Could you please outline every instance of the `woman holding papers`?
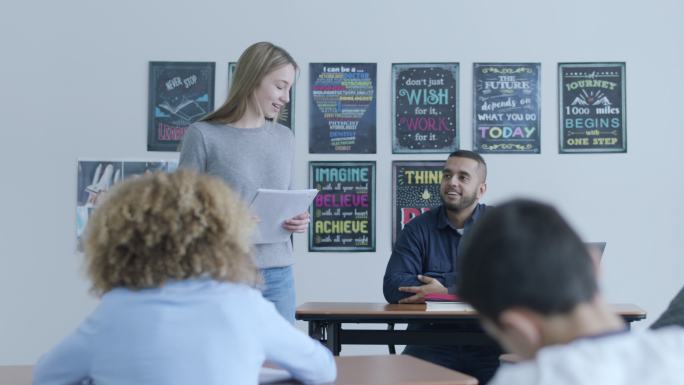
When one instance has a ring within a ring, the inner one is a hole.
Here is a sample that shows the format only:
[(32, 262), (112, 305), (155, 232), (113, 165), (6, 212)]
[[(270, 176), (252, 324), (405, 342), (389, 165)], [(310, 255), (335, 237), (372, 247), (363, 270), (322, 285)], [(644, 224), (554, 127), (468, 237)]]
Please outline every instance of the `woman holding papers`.
[(76, 330), (40, 359), (34, 369), (33, 383), (37, 385), (114, 384), (179, 385), (183, 384), (222, 385), (255, 384), (265, 359), (286, 370), (296, 379), (304, 383), (328, 383), (334, 380), (336, 371), (333, 357), (328, 349), (295, 328), (279, 315), (274, 306), (252, 287), (258, 274), (250, 257), (250, 236), (253, 225), (249, 212), (236, 195), (219, 179), (189, 171), (181, 170), (173, 174), (157, 173), (131, 179), (114, 187), (89, 219), (84, 240), (87, 270), (94, 292), (101, 296), (100, 303)]
[[(289, 100), (289, 92), (294, 82), (298, 68), (296, 62), (284, 49), (267, 42), (260, 42), (248, 47), (238, 60), (233, 81), (226, 102), (215, 111), (189, 127), (184, 136), (181, 149), (179, 166), (220, 177), (247, 202), (251, 202), (259, 188), (286, 190), (292, 187), (294, 155), (294, 137), (290, 129), (277, 123), (277, 117), (283, 107)], [(263, 278), (263, 296), (275, 304), (279, 312), (290, 322), (294, 323), (295, 299), (294, 280), (291, 266), (294, 262), (292, 243), (288, 240), (272, 243), (260, 243), (255, 245), (254, 260)], [(309, 212), (303, 212), (286, 221), (282, 225), (288, 232), (304, 232), (309, 224)]]

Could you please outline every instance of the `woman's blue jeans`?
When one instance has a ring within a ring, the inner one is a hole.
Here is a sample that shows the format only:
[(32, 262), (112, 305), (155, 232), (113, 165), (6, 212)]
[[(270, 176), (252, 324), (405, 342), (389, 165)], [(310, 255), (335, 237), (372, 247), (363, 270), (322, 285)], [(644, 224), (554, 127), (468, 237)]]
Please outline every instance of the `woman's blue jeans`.
[(262, 295), (268, 300), (275, 304), (277, 310), (285, 319), (294, 324), (295, 304), (295, 292), (293, 271), (292, 266), (266, 268), (260, 270), (263, 280), (263, 286), (261, 287)]

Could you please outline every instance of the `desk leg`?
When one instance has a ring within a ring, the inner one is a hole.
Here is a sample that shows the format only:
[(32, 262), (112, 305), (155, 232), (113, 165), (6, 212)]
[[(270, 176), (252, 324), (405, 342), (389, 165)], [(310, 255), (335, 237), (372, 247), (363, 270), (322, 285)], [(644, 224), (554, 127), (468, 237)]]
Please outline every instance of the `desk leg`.
[(323, 342), (325, 338), (324, 333), (325, 322), (319, 321), (309, 321), (308, 324), (308, 333), (310, 337), (316, 340)]
[(339, 337), (341, 323), (337, 322), (319, 321), (309, 321), (308, 326), (308, 332), (309, 336), (325, 345), (335, 356), (339, 355), (341, 348)]
[(326, 325), (326, 335), (327, 337), (326, 342), (326, 346), (330, 349), (334, 356), (338, 356), (341, 351), (341, 345), (339, 337), (340, 328), (342, 323), (336, 322), (331, 322)]
[[(388, 344), (389, 354), (394, 355), (396, 354), (396, 349), (394, 344), (390, 344), (389, 346)], [(395, 324), (393, 323), (388, 323), (387, 331), (394, 331), (394, 328)]]

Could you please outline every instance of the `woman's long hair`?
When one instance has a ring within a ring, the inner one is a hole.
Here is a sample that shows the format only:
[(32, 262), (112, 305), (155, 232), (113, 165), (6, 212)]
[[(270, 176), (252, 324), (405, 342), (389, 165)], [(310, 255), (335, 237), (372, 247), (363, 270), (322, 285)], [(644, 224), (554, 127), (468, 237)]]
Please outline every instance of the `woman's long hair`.
[(239, 58), (228, 97), (224, 104), (213, 112), (201, 119), (203, 121), (214, 121), (224, 123), (232, 123), (237, 121), (244, 115), (253, 96), (254, 92), (266, 75), (284, 66), (290, 64), (298, 71), (298, 66), (291, 55), (285, 49), (268, 42), (259, 42), (248, 47)]

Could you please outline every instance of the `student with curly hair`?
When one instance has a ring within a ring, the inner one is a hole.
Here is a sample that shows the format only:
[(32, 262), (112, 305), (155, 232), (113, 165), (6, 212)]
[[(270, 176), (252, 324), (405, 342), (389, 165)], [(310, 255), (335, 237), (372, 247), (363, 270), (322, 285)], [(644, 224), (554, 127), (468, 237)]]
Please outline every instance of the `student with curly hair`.
[(75, 384), (90, 380), (99, 385), (118, 384), (204, 384), (256, 384), (260, 368), (266, 359), (291, 372), (294, 377), (307, 384), (334, 381), (336, 371), (334, 361), (328, 350), (296, 329), (279, 315), (274, 306), (252, 287), (259, 278), (250, 256), (250, 237), (253, 221), (238, 197), (220, 180), (190, 171), (181, 171), (172, 174), (156, 173), (129, 180), (115, 187), (93, 214), (88, 224), (84, 241), (87, 268), (93, 291), (102, 297), (99, 305), (74, 332), (41, 358), (34, 370), (34, 384)]

